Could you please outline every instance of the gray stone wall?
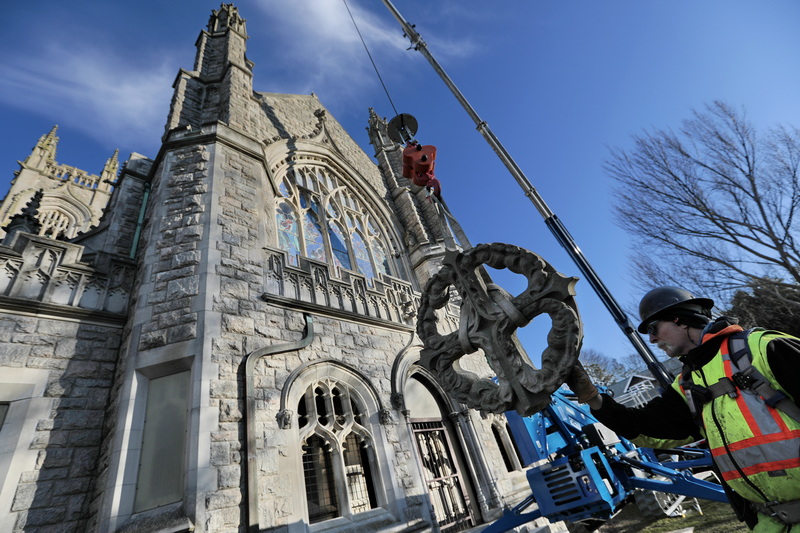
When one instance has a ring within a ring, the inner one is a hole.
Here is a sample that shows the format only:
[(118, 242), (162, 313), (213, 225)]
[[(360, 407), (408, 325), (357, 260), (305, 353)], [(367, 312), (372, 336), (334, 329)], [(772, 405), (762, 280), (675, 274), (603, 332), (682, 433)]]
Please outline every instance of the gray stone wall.
[(84, 246), (84, 256), (99, 253), (106, 255), (115, 255), (131, 259), (135, 258), (137, 239), (144, 221), (142, 204), (149, 189), (148, 177), (153, 161), (140, 154), (132, 153), (129, 159), (124, 165), (116, 182), (112, 196), (97, 228), (78, 236), (72, 242)]
[[(43, 395), (51, 407), (44, 416), (36, 420), (32, 441), (19, 443), (22, 454), (29, 450), (36, 450), (35, 462), (25, 466), (19, 479), (9, 479), (5, 482), (17, 483), (10, 514), (16, 516), (14, 531), (33, 533), (58, 531), (63, 532), (85, 532), (88, 506), (95, 476), (103, 430), (105, 410), (112, 384), (120, 338), (121, 327), (79, 321), (32, 317), (0, 312), (0, 375), (9, 373), (11, 369), (37, 369), (49, 372)], [(4, 431), (14, 431), (15, 427), (4, 427)], [(0, 376), (0, 388), (4, 379)]]
[[(166, 177), (166, 181), (153, 183), (153, 190), (160, 189), (151, 199), (149, 225), (155, 223), (160, 232), (156, 235), (148, 234), (145, 227), (142, 244), (148, 250), (143, 257), (145, 264), (140, 266), (140, 272), (147, 287), (144, 304), (151, 306), (150, 318), (142, 325), (139, 349), (144, 350), (195, 338), (197, 334), (197, 315), (192, 306), (192, 298), (199, 294), (200, 245), (203, 238), (204, 227), (203, 214), (206, 210), (207, 174), (209, 155), (204, 146), (191, 146), (170, 153), (164, 163), (168, 170), (157, 175)], [(147, 235), (156, 242), (145, 242)]]

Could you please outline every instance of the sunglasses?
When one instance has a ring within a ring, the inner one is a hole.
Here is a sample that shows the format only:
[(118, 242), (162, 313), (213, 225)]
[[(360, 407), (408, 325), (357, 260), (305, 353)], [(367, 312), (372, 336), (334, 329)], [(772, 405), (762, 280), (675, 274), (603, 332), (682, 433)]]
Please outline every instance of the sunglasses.
[(646, 330), (647, 333), (652, 336), (656, 336), (658, 332), (661, 320), (654, 320), (647, 325)]

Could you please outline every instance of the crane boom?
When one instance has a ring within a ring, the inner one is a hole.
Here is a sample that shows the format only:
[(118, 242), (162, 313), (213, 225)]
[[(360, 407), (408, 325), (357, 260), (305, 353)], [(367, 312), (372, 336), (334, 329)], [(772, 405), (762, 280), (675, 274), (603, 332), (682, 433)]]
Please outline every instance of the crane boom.
[(495, 152), (533, 204), (556, 239), (571, 257), (623, 332), (632, 344), (651, 372), (663, 388), (668, 388), (672, 381), (672, 377), (658, 360), (636, 331), (625, 313), (590, 264), (562, 222), (552, 211), (485, 121), (483, 121), (428, 49), (426, 44), (418, 32), (403, 17), (389, 0), (381, 0), (400, 24), (415, 50), (419, 51), (428, 61), (456, 98), (476, 125), (477, 129)]

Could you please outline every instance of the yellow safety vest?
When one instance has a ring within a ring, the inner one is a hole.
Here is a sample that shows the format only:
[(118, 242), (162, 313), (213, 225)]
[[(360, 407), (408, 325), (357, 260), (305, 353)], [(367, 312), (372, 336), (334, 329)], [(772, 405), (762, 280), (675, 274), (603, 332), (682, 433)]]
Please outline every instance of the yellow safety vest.
[[(701, 407), (702, 430), (708, 442), (710, 450), (725, 482), (742, 497), (758, 503), (783, 502), (800, 499), (800, 423), (778, 409), (770, 406), (752, 390), (730, 387), (725, 394), (717, 394)], [(747, 363), (740, 360), (738, 367), (730, 360), (729, 337), (724, 339), (716, 356), (701, 368), (676, 379), (672, 387), (689, 402), (692, 395), (687, 393), (690, 383), (705, 388), (736, 383), (737, 375)], [(766, 359), (766, 347), (775, 338), (791, 336), (762, 330), (753, 332), (746, 338), (752, 357), (751, 363), (766, 379), (773, 389), (785, 394), (772, 372)]]

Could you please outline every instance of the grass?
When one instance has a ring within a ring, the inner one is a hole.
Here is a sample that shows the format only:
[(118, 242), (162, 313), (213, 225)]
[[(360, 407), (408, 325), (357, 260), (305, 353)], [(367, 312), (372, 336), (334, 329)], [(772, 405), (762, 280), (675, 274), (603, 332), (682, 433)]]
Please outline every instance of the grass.
[(723, 503), (699, 500), (703, 515), (699, 513), (685, 501), (684, 507), (687, 511), (684, 517), (654, 519), (642, 517), (634, 503), (626, 505), (621, 512), (598, 530), (602, 533), (667, 533), (693, 527), (696, 533), (744, 533), (750, 531), (745, 524), (737, 520), (731, 507), (727, 503)]

